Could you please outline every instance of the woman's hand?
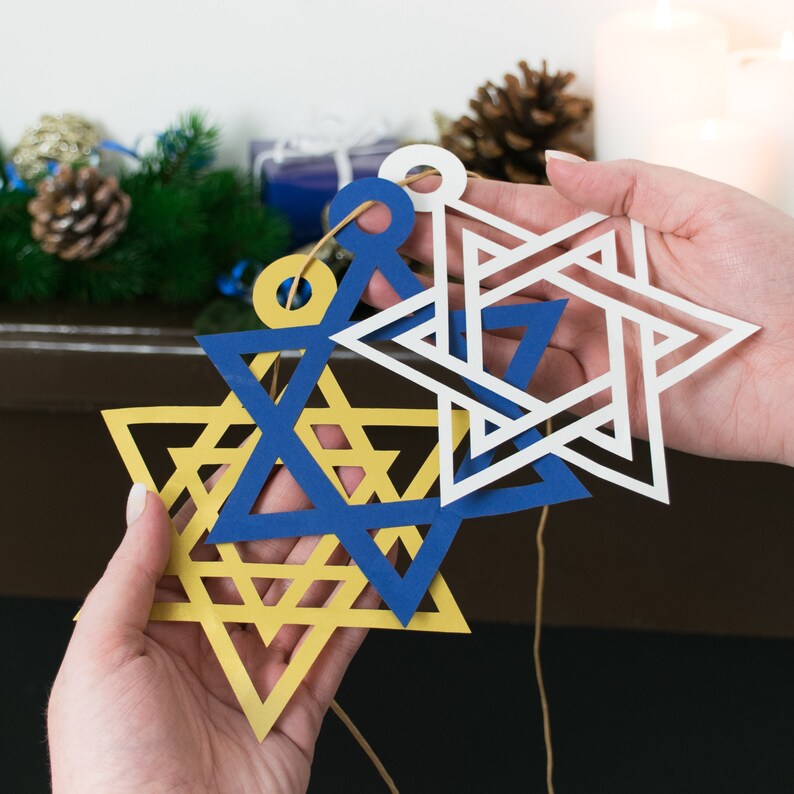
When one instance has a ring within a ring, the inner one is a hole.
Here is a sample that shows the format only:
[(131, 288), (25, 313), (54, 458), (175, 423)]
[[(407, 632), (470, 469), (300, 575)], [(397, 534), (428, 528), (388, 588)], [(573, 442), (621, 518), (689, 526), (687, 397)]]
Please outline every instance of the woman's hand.
[[(616, 217), (606, 222), (612, 228), (627, 229), (626, 216), (645, 225), (651, 284), (703, 306), (761, 326), (761, 330), (660, 396), (667, 445), (707, 456), (794, 463), (794, 410), (790, 407), (794, 388), (794, 219), (742, 191), (677, 170), (631, 161), (591, 163), (549, 159), (548, 174), (553, 187), (516, 185), (483, 180), (470, 180), (463, 200), (538, 233), (566, 223), (589, 209)], [(571, 299), (530, 387), (533, 394), (548, 400), (604, 373), (608, 360), (603, 311), (583, 300)], [(517, 243), (489, 227), (453, 216), (448, 218), (448, 266), (452, 276), (462, 276), (462, 261), (459, 226), (464, 225), (511, 248)], [(406, 254), (428, 265), (432, 264), (432, 241), (429, 216), (419, 213), (414, 231), (403, 249)], [(505, 370), (518, 341), (504, 334), (490, 336), (485, 343), (486, 361), (495, 374)], [(379, 309), (392, 304), (397, 298), (384, 279), (376, 274), (365, 298)], [(510, 300), (529, 301), (566, 297), (565, 293), (541, 281)], [(484, 287), (492, 288), (540, 262), (533, 258), (487, 280)], [(644, 421), (640, 388), (630, 395), (632, 426), (642, 432)], [(627, 365), (630, 385), (640, 366), (638, 345), (627, 341)], [(376, 206), (359, 221), (364, 228), (380, 228), (385, 221)], [(450, 284), (450, 308), (463, 308), (462, 286)], [(609, 397), (606, 392), (578, 409), (581, 414), (602, 406)], [(601, 225), (574, 238), (577, 245), (605, 228)], [(417, 190), (432, 188), (431, 178), (414, 185)], [(564, 246), (551, 251), (551, 255), (563, 252)]]
[[(161, 578), (169, 557), (171, 521), (159, 497), (137, 484), (129, 496), (127, 533), (102, 578), (86, 600), (50, 697), (48, 727), (54, 792), (213, 792), (250, 794), (254, 792), (301, 792), (307, 788), (314, 747), (322, 721), (348, 664), (367, 632), (359, 629), (338, 629), (262, 744), (257, 741), (199, 624), (147, 622), (153, 601), (176, 600), (176, 592)], [(232, 630), (231, 638), (260, 692), (266, 693), (277, 680), (306, 631), (300, 627), (285, 627), (266, 649), (255, 630), (241, 626)], [(304, 563), (319, 539), (307, 538), (241, 543), (241, 555), (246, 561)], [(306, 509), (305, 499), (287, 471), (281, 471), (271, 478), (256, 509), (263, 511)], [(319, 606), (330, 596), (329, 583), (319, 583), (309, 594)], [(339, 475), (351, 493), (361, 475), (354, 469)], [(368, 587), (359, 604), (376, 607), (377, 595)], [(280, 582), (270, 582), (274, 598)], [(262, 597), (268, 599), (268, 584), (264, 585)]]

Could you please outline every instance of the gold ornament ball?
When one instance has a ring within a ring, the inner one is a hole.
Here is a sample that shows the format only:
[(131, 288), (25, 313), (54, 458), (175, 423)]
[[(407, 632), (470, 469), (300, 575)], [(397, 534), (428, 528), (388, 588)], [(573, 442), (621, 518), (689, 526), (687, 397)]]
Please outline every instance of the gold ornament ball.
[(56, 115), (42, 115), (38, 123), (28, 129), (12, 153), (12, 161), (20, 177), (24, 180), (30, 182), (47, 173), (48, 161), (54, 161), (60, 164), (74, 165), (88, 162), (97, 155), (100, 138), (99, 134), (92, 124), (81, 117), (71, 114), (58, 114)]

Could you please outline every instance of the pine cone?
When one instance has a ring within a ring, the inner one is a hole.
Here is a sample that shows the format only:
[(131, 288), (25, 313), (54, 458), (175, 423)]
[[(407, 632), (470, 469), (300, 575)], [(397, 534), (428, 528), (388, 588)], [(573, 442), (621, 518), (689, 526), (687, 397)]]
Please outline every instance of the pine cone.
[(28, 204), (28, 210), (33, 218), (32, 237), (39, 242), (44, 251), (69, 261), (89, 259), (111, 245), (125, 229), (131, 204), (129, 196), (121, 191), (115, 177), (102, 178), (96, 168), (85, 166), (75, 172), (68, 166), (62, 166), (56, 175), (39, 182), (36, 196)]
[(550, 75), (544, 60), (541, 72), (529, 68), (523, 60), (519, 65), (524, 79), (511, 74), (505, 75), (505, 86), (496, 86), (490, 81), (478, 89), (476, 97), (469, 102), (475, 117), (465, 116), (453, 122), (441, 137), (441, 145), (452, 152), (471, 170), (487, 177), (519, 183), (547, 184), (545, 154), (546, 148), (563, 150), (588, 158), (593, 153), (571, 138), (582, 130), (592, 110), (592, 101), (565, 94), (565, 89), (576, 76), (571, 72)]

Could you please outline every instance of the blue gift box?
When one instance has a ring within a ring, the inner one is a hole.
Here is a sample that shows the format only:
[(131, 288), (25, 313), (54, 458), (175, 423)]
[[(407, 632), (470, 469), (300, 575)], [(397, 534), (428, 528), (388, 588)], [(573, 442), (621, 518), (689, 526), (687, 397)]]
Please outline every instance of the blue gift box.
[(296, 247), (318, 240), (322, 235), (321, 213), (324, 207), (342, 187), (350, 181), (369, 176), (377, 176), (381, 163), (399, 144), (395, 138), (381, 138), (371, 144), (354, 146), (348, 149), (328, 145), (324, 147), (313, 141), (253, 141), (250, 146), (250, 157), (253, 177), (259, 183), (262, 203), (274, 208), (286, 215), (292, 227), (292, 245)]

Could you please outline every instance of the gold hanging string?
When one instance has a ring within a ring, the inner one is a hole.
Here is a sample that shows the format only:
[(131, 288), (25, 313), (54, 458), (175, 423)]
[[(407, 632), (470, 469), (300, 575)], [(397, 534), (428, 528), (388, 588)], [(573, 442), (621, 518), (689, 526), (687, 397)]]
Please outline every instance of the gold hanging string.
[[(544, 534), (550, 510), (549, 505), (544, 505), (542, 509), (536, 532), (537, 562), (537, 571), (533, 655), (536, 681), (541, 702), (546, 760), (546, 780), (547, 794), (554, 794), (553, 777), (553, 755), (549, 708), (542, 670), (540, 651), (544, 588), (545, 584), (545, 555)], [(550, 417), (546, 422), (546, 436), (550, 435), (553, 429)]]
[[(555, 794), (553, 783), (553, 753), (550, 722), (550, 713), (542, 671), (540, 648), (545, 580), (545, 555), (544, 534), (550, 509), (546, 504), (542, 509), (536, 533), (536, 544), (538, 553), (533, 651), (536, 681), (541, 702), (546, 760), (546, 778), (547, 794)], [(310, 251), (293, 279), (285, 304), (287, 309), (291, 309), (301, 278), (307, 267), (325, 243), (374, 205), (377, 201), (367, 201), (358, 206), (323, 236)], [(368, 742), (336, 700), (332, 700), (331, 707), (367, 755), (386, 784), (391, 794), (399, 794), (394, 782)], [(429, 169), (405, 178), (396, 183), (401, 186), (409, 185), (428, 176), (440, 175), (437, 169)], [(270, 396), (275, 402), (278, 386), (280, 357), (277, 357), (273, 365), (273, 373), (270, 388)], [(552, 433), (552, 422), (549, 418), (546, 423), (546, 434)], [(471, 178), (483, 178), (478, 174), (466, 171)]]
[(339, 718), (367, 755), (385, 783), (391, 794), (400, 794), (395, 783), (374, 751), (371, 746), (357, 727), (335, 699), (331, 701), (330, 707)]
[[(291, 309), (302, 275), (323, 245), (351, 222), (359, 217), (377, 202), (367, 201), (358, 206), (323, 236), (306, 256), (304, 261), (293, 279), (285, 304), (287, 310)], [(334, 698), (329, 705), (368, 757), (388, 788), (391, 794), (400, 794), (395, 783), (367, 740)], [(269, 393), (271, 399), (275, 401), (278, 387), (280, 356), (273, 363), (273, 372)], [(397, 183), (401, 186), (406, 186), (427, 176), (440, 174), (435, 168), (409, 176)]]
[[(340, 231), (378, 202), (372, 200), (363, 203), (354, 209), (344, 218), (326, 233), (314, 246), (306, 256), (304, 261), (293, 280), (288, 293), (285, 306), (289, 310), (292, 306), (301, 278), (306, 269), (322, 247)], [(403, 187), (427, 177), (441, 174), (437, 169), (429, 169), (399, 180), (396, 184)], [(276, 399), (280, 366), (280, 357), (277, 357), (273, 365), (273, 373), (269, 393), (272, 400)], [(466, 171), (468, 176), (474, 178), (484, 178), (474, 172)]]

